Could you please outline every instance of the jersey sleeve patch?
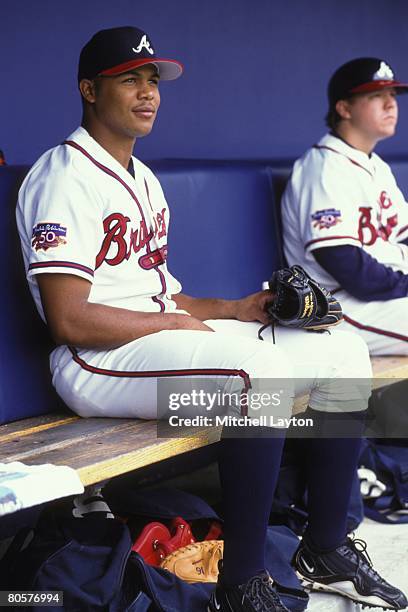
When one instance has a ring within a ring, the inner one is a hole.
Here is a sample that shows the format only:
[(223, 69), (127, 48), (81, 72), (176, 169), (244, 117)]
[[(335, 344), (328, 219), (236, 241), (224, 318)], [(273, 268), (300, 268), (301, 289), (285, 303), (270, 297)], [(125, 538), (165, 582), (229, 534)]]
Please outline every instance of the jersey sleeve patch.
[(31, 245), (35, 251), (43, 250), (46, 251), (51, 248), (55, 248), (59, 246), (67, 243), (66, 237), (67, 233), (67, 228), (62, 226), (60, 223), (48, 222), (44, 222), (42, 223), (38, 223), (33, 229)]
[(312, 214), (311, 217), (313, 223), (313, 227), (320, 229), (327, 229), (335, 226), (342, 221), (341, 215), (341, 211), (334, 208), (329, 208), (327, 209), (319, 210)]

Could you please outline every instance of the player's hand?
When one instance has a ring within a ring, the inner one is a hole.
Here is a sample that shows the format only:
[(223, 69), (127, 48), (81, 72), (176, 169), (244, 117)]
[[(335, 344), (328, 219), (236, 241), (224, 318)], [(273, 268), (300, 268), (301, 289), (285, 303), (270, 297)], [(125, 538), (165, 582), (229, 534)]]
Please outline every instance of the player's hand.
[(258, 321), (266, 325), (270, 320), (266, 310), (267, 304), (272, 301), (273, 293), (268, 290), (263, 290), (265, 291), (258, 292), (236, 301), (236, 318), (241, 321)]

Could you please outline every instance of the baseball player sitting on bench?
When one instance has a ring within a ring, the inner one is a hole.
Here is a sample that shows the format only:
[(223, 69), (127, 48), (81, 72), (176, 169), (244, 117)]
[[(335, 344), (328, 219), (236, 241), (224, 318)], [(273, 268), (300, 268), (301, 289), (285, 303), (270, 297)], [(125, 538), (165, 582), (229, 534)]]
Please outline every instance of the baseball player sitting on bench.
[(397, 185), (390, 168), (373, 150), (378, 142), (394, 134), (398, 117), (397, 94), (407, 92), (408, 85), (397, 81), (387, 61), (375, 58), (359, 58), (342, 65), (331, 77), (328, 87), (329, 110), (326, 119), (330, 131), (296, 162), (282, 201), (285, 254), (289, 264), (297, 263), (337, 296), (343, 307), (345, 323), (344, 328), (359, 333), (367, 343), (372, 355), (408, 354), (408, 205)]
[[(318, 424), (324, 414), (327, 426), (351, 410), (358, 424), (365, 412), (369, 392), (351, 389), (345, 394), (345, 378), (370, 379), (371, 371), (367, 348), (359, 337), (339, 331), (329, 335), (277, 328), (275, 345), (265, 331), (265, 343), (256, 338), (260, 323), (266, 323), (265, 305), (272, 297), (267, 290), (238, 300), (196, 299), (180, 293), (182, 287), (166, 268), (168, 209), (160, 184), (150, 170), (132, 155), (135, 139), (150, 134), (160, 105), (159, 80), (177, 79), (183, 70), (178, 61), (159, 59), (147, 34), (133, 26), (99, 31), (81, 51), (78, 79), (83, 105), (82, 124), (65, 142), (45, 153), (31, 169), (20, 191), (17, 216), (29, 286), (41, 317), (46, 321), (58, 345), (50, 357), (53, 384), (68, 406), (82, 416), (134, 417), (148, 419), (157, 418), (157, 380), (163, 376), (211, 376), (220, 391), (247, 390), (250, 399), (257, 388), (272, 389), (282, 380), (295, 381), (295, 393), (310, 392), (309, 412)], [(259, 435), (238, 436), (230, 426), (221, 441), (219, 463), (225, 506), (225, 554), (217, 588), (209, 603), (208, 611), (251, 612), (285, 611), (278, 588), (265, 570), (265, 537), (284, 441), (284, 429), (261, 426)], [(310, 520), (308, 530), (293, 560), (296, 567), (309, 583), (365, 603), (400, 609), (407, 604), (404, 594), (381, 579), (353, 540), (346, 536), (346, 521), (351, 485), (360, 446), (360, 439), (324, 438), (304, 440), (308, 476)]]

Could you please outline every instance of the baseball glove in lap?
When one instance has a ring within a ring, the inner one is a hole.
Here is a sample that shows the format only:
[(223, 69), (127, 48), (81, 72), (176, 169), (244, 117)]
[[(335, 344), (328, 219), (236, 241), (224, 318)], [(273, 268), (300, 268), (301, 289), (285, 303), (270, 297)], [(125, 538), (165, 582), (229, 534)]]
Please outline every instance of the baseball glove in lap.
[(272, 302), (268, 304), (267, 311), (269, 315), (283, 326), (315, 331), (323, 330), (340, 323), (343, 317), (341, 306), (337, 299), (333, 297), (329, 291), (319, 285), (316, 281), (311, 278), (301, 266), (296, 265), (289, 268), (284, 268), (273, 273), (269, 286), (274, 295)]

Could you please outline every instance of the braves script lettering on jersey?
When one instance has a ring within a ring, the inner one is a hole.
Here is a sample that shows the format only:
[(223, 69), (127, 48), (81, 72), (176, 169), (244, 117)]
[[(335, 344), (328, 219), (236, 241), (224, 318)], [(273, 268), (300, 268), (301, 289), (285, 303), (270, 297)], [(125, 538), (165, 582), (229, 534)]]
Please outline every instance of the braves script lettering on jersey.
[[(408, 247), (400, 242), (408, 237), (408, 206), (388, 165), (375, 153), (369, 155), (352, 147), (337, 137), (327, 134), (301, 158), (296, 162), (282, 201), (282, 210), (285, 254), (289, 264), (300, 264), (330, 290), (339, 289), (339, 283), (319, 265), (313, 255), (313, 250), (328, 246), (351, 245), (361, 248), (377, 261), (397, 271), (408, 274)], [(408, 350), (394, 343), (408, 331), (401, 328), (401, 319), (407, 320), (406, 311), (408, 304), (405, 298), (386, 302), (363, 303), (341, 290), (338, 296), (347, 318), (360, 325), (360, 329), (373, 352), (383, 354)], [(370, 327), (386, 335), (382, 339), (374, 337)]]

